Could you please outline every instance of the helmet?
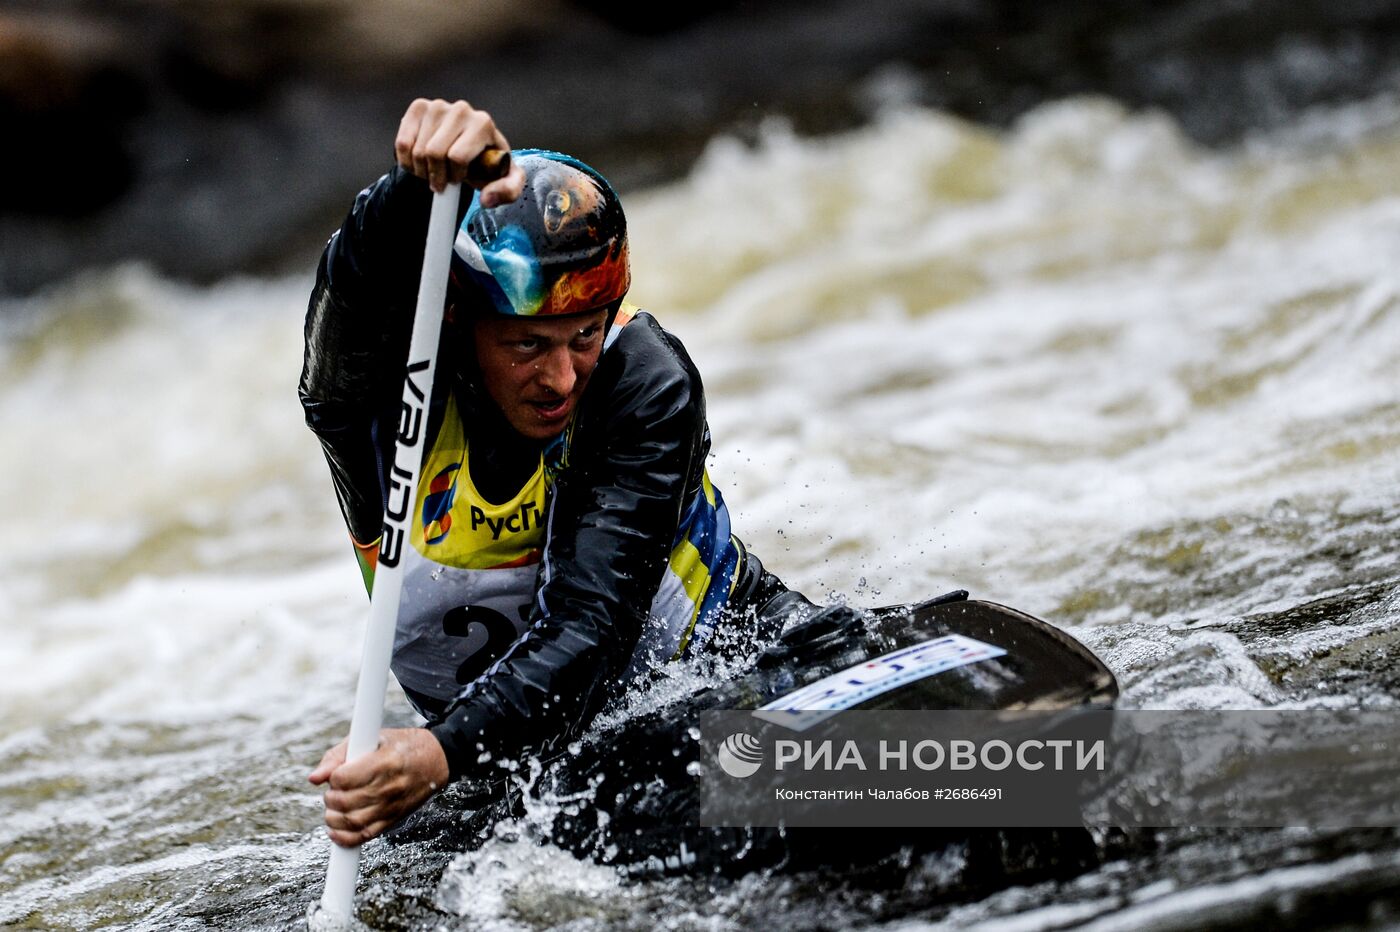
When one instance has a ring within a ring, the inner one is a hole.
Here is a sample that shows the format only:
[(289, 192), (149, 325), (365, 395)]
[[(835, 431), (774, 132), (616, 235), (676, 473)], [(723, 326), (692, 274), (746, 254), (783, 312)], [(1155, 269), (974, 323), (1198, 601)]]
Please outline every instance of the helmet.
[(452, 275), (457, 305), (468, 313), (519, 316), (569, 315), (606, 308), (610, 322), (630, 284), (625, 218), (617, 195), (602, 174), (577, 159), (554, 151), (527, 149), (511, 153), (526, 175), (524, 190), (515, 202), (484, 209), (476, 191), (455, 238)]

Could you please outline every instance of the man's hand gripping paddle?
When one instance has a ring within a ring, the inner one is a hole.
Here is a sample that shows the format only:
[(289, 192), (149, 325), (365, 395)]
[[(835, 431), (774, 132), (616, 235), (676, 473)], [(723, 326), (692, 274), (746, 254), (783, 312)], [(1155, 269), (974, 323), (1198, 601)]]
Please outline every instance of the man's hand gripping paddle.
[[(433, 197), (404, 385), (394, 464), (389, 477), (389, 491), (348, 742), (347, 762), (377, 748), (403, 579), (401, 559), (407, 546), (422, 457), (453, 246), (461, 186), (452, 184)], [(320, 910), (307, 913), (312, 929), (351, 927), (360, 848), (334, 845), (331, 852)], [(483, 151), (468, 168), (467, 181), (477, 187), (508, 173), (511, 164), (509, 152), (494, 148)]]

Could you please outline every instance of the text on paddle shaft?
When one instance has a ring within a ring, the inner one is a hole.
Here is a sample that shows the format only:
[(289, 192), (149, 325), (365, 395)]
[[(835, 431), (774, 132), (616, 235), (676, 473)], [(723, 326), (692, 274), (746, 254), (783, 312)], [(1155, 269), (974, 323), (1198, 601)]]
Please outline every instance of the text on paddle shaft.
[(528, 530), (532, 527), (532, 519), (537, 528), (541, 518), (541, 514), (534, 502), (527, 502), (520, 505), (517, 512), (497, 518), (488, 516), (479, 506), (474, 505), (470, 506), (471, 526), (473, 532), (485, 523), (491, 532), (493, 540), (499, 540), (503, 530), (513, 534)]
[[(406, 521), (412, 509), (414, 479), (416, 471), (403, 468), (397, 461), (390, 472), (389, 483), (379, 561), (382, 566), (393, 567), (400, 562), (406, 531)], [(405, 378), (405, 395), (401, 405), (398, 435), (398, 443), (410, 462), (416, 462), (422, 438), (423, 414), (426, 400), (424, 391), (415, 384), (414, 375), (429, 370), (430, 360), (409, 363)]]

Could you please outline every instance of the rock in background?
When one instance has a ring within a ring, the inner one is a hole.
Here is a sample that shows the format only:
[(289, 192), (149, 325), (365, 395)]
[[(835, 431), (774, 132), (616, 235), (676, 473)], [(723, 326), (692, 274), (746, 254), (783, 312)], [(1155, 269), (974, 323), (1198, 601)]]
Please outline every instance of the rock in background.
[(24, 293), (88, 267), (141, 258), (176, 276), (197, 280), (307, 264), (359, 188), (389, 166), (397, 118), (413, 96), (462, 96), (490, 110), (515, 144), (560, 147), (601, 165), (623, 189), (679, 175), (717, 131), (747, 133), (761, 118), (780, 113), (806, 133), (857, 126), (880, 102), (896, 99), (940, 108), (997, 125), (1046, 100), (1089, 91), (1168, 110), (1200, 142), (1226, 144), (1253, 128), (1279, 126), (1307, 108), (1400, 89), (1400, 0), (1182, 0), (936, 0), (727, 2), (639, 19), (618, 19), (608, 3), (459, 0), (37, 0), (0, 7), (0, 110), (9, 144), (0, 148), (0, 293)]

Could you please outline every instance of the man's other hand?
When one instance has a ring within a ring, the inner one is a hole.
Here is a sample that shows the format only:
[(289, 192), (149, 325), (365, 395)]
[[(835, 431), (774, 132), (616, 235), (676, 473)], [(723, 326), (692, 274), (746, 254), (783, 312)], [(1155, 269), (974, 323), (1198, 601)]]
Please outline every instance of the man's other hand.
[[(410, 104), (401, 122), (395, 141), (395, 151), (398, 164), (412, 173), (427, 180), (434, 191), (442, 192), (448, 183), (460, 183), (467, 179), (467, 168), (487, 147), (509, 152), (509, 144), (488, 113), (474, 108), (465, 101), (428, 100), (420, 97)], [(513, 164), (507, 174), (480, 187), (482, 205), (489, 208), (516, 200), (522, 192), (525, 180), (524, 170)]]
[(325, 820), (332, 841), (343, 846), (359, 845), (377, 836), (419, 807), (425, 800), (448, 781), (449, 769), (445, 755), (436, 738), (426, 728), (382, 729), (378, 747), (372, 752), (346, 764), (346, 741), (327, 752), (308, 780), (315, 785), (329, 784), (325, 794)]

